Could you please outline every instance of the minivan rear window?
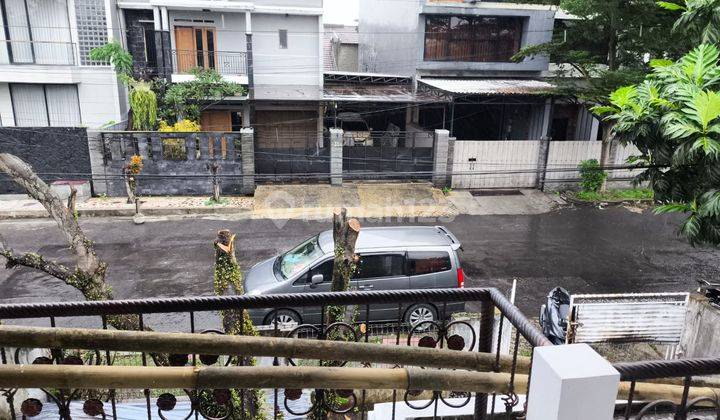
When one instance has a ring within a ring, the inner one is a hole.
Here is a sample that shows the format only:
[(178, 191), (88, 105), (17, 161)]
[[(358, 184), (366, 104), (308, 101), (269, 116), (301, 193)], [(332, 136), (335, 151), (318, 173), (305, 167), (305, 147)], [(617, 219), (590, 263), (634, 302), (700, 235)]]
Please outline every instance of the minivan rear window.
[(400, 276), (404, 275), (404, 259), (402, 255), (396, 254), (387, 254), (383, 255), (370, 255), (360, 256), (356, 271), (353, 279), (359, 279)]
[(439, 251), (415, 251), (407, 253), (409, 269), (409, 275), (419, 275), (440, 272), (450, 270), (452, 267), (450, 257), (447, 252)]

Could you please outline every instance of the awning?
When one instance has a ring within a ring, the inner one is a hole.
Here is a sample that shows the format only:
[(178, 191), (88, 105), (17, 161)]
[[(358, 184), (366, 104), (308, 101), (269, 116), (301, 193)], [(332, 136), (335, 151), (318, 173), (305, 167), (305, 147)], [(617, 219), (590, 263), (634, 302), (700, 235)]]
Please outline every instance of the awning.
[(523, 95), (546, 94), (555, 89), (555, 85), (544, 81), (528, 79), (426, 79), (424, 78), (417, 81), (432, 87), (449, 93), (458, 94), (493, 95)]
[(412, 86), (408, 85), (346, 85), (342, 86), (325, 86), (323, 94), (323, 101), (346, 102), (388, 102), (403, 103), (448, 102), (449, 98), (430, 92), (412, 92)]

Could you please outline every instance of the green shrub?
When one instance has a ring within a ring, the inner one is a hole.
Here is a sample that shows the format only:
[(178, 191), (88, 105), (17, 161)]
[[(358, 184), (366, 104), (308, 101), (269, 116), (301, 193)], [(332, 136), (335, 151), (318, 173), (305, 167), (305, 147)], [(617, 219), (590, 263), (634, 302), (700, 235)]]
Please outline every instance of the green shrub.
[(608, 174), (602, 169), (596, 159), (588, 159), (580, 162), (579, 168), (581, 180), (580, 184), (583, 191), (590, 192), (597, 192), (603, 184)]

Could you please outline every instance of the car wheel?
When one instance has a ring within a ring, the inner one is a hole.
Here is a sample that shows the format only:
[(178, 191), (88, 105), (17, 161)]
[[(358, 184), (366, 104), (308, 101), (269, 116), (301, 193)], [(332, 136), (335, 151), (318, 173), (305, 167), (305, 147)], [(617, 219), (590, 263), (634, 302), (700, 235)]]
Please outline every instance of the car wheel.
[(296, 312), (289, 310), (285, 310), (281, 309), (281, 310), (274, 311), (266, 316), (264, 324), (267, 325), (275, 325), (275, 322), (282, 326), (282, 325), (294, 323), (300, 326), (301, 322), (301, 318)]
[(430, 322), (435, 322), (437, 319), (436, 310), (432, 305), (426, 304), (416, 304), (408, 309), (405, 315), (405, 322), (409, 324), (413, 329), (417, 326), (416, 330), (421, 331), (427, 331), (431, 326)]

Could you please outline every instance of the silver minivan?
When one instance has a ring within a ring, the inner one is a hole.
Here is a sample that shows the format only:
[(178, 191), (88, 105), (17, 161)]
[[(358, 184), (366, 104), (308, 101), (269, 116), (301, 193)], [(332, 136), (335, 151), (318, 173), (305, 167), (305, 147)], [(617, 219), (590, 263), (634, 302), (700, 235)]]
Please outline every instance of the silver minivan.
[[(361, 228), (356, 245), (356, 253), (360, 256), (357, 268), (350, 285), (350, 290), (386, 290), (452, 288), (463, 288), (464, 276), (459, 256), (461, 244), (451, 232), (442, 226), (404, 226), (394, 227)], [(330, 291), (334, 256), (334, 245), (332, 231), (328, 230), (311, 237), (283, 254), (273, 257), (254, 266), (246, 273), (244, 279), (245, 293), (249, 295), (287, 293), (310, 293)], [(270, 325), (277, 319), (278, 323), (319, 324), (321, 308), (317, 307), (300, 307), (277, 310), (267, 309), (255, 309), (248, 311), (256, 324)], [(404, 314), (404, 321), (412, 325), (422, 322), (438, 320), (442, 311), (446, 316), (464, 309), (464, 303), (451, 303), (441, 309), (431, 303), (419, 303), (408, 307)], [(370, 321), (396, 320), (398, 316), (397, 304), (377, 304), (370, 307)]]

